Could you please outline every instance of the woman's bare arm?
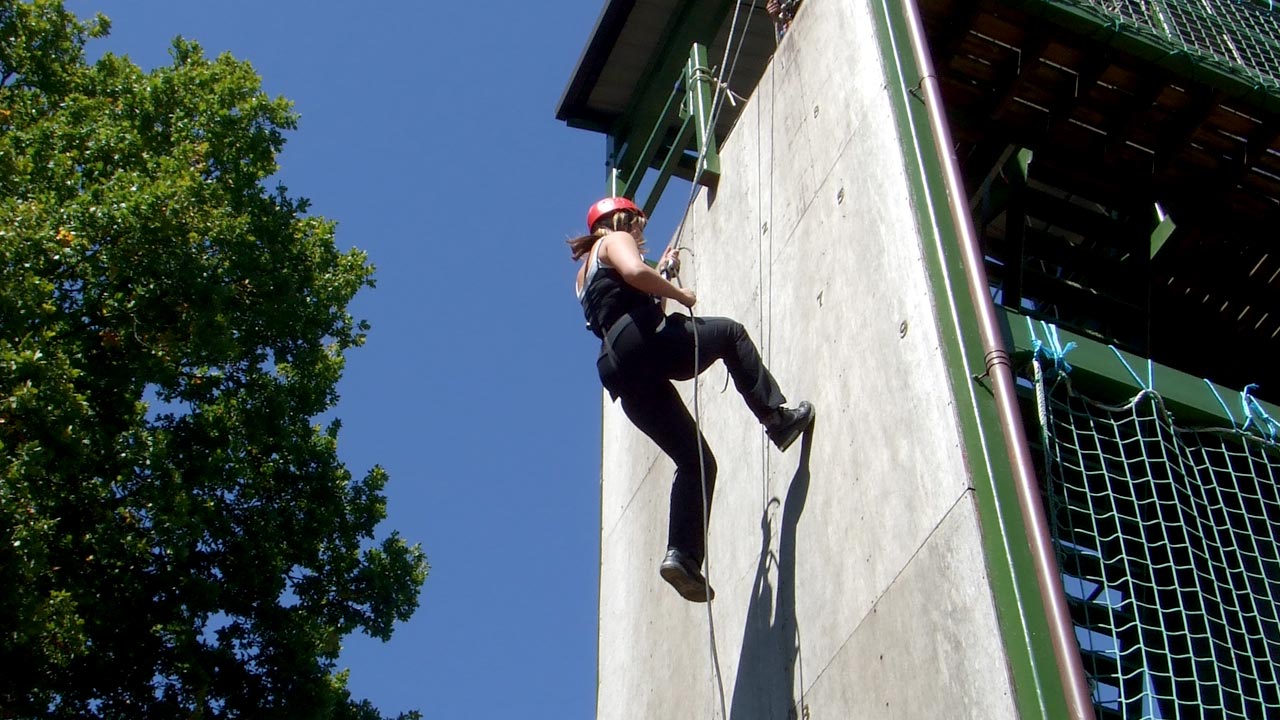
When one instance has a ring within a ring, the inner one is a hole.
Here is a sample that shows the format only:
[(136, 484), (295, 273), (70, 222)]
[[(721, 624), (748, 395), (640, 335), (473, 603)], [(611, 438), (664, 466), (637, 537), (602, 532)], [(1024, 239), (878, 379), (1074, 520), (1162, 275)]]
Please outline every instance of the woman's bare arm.
[(635, 239), (627, 232), (615, 232), (605, 237), (602, 242), (601, 251), (608, 263), (614, 267), (628, 284), (644, 292), (663, 298), (669, 298), (691, 308), (696, 302), (696, 294), (691, 290), (678, 287), (664, 278), (655, 270), (646, 264), (636, 245)]

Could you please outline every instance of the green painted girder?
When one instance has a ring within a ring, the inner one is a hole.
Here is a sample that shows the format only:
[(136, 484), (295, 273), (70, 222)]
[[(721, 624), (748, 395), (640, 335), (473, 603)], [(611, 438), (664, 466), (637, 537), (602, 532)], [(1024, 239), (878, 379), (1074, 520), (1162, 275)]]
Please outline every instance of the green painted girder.
[(719, 161), (714, 134), (714, 110), (719, 80), (713, 76), (708, 63), (707, 50), (703, 44), (695, 43), (691, 48), (685, 71), (685, 79), (689, 88), (687, 96), (688, 115), (694, 122), (699, 166), (695, 174), (695, 180), (703, 179), (707, 182), (714, 182), (719, 176)]
[[(692, 47), (680, 82), (669, 97), (661, 119), (648, 138), (640, 155), (637, 166), (618, 168), (613, 176), (626, 178), (615, 195), (635, 196), (659, 149), (666, 143), (668, 150), (659, 168), (660, 174), (644, 207), (647, 214), (651, 214), (672, 174), (694, 181), (712, 183), (718, 179), (720, 166), (714, 134), (711, 129), (715, 120), (712, 116), (718, 82), (712, 75), (707, 63), (706, 47), (696, 42)], [(696, 140), (695, 153), (690, 169), (686, 153), (692, 140)], [(673, 137), (670, 128), (679, 118), (681, 122)]]
[(1149, 258), (1155, 258), (1176, 229), (1176, 225), (1171, 216), (1164, 216), (1158, 223), (1152, 232), (1150, 238), (1150, 251)]
[(659, 174), (643, 207), (645, 214), (652, 217), (658, 201), (672, 175), (679, 167), (684, 155), (684, 150), (695, 134), (694, 118), (691, 114), (685, 118), (669, 151), (661, 166)]
[[(1030, 167), (1034, 154), (1029, 148), (1019, 148), (1001, 166), (1003, 183), (985, 182), (981, 189), (985, 206), (1009, 213), (1010, 219), (1006, 221), (1007, 231), (1016, 241), (1009, 244), (1021, 250), (1023, 241), (1022, 237), (1024, 229), (1020, 222), (1014, 221), (1024, 213), (1023, 200), (1029, 179)], [(1171, 217), (1161, 213), (1153, 218), (1154, 224), (1150, 231), (1147, 243), (1149, 251), (1148, 259), (1154, 259), (1176, 230), (1176, 224)], [(1012, 292), (1006, 287), (1005, 305), (1017, 308), (1021, 290)], [(1023, 259), (1020, 253), (1016, 258), (1006, 259), (1014, 268), (1021, 268)], [(990, 209), (987, 214), (978, 218), (979, 222), (987, 222), (998, 213)], [(1017, 278), (1018, 273), (1012, 273), (1011, 279), (1016, 283), (1020, 282)], [(1153, 206), (1152, 210), (1157, 211), (1157, 206)]]
[[(1159, 393), (1166, 408), (1181, 427), (1241, 427), (1246, 421), (1239, 389), (1229, 389), (1127, 352), (1117, 349), (1091, 338), (1058, 328), (1057, 335), (1063, 347), (1070, 343), (1077, 345), (1062, 358), (1069, 366), (1073, 384), (1099, 400), (1106, 402), (1123, 402), (1134, 396), (1145, 386)], [(1017, 368), (1030, 362), (1036, 340), (1045, 341), (1045, 333), (1039, 322), (1006, 307), (1001, 320)], [(1280, 419), (1280, 407), (1254, 398), (1254, 402), (1271, 417)]]
[(639, 161), (647, 140), (661, 119), (671, 92), (671, 84), (680, 73), (688, 58), (688, 50), (695, 43), (709, 45), (732, 7), (734, 0), (685, 0), (677, 11), (673, 13), (661, 36), (664, 40), (643, 75), (632, 103), (622, 115), (617, 127), (610, 132), (611, 142), (610, 167), (618, 169), (625, 175), (628, 170), (640, 167)]
[[(616, 167), (617, 175), (624, 179), (619, 192), (614, 194), (632, 197), (637, 192), (647, 170), (668, 136), (668, 128), (686, 114), (683, 112), (684, 100), (683, 83), (674, 88), (669, 96), (658, 121), (653, 128), (636, 160), (636, 164)], [(672, 148), (682, 150), (689, 140), (686, 138), (683, 144), (679, 142), (673, 143)]]

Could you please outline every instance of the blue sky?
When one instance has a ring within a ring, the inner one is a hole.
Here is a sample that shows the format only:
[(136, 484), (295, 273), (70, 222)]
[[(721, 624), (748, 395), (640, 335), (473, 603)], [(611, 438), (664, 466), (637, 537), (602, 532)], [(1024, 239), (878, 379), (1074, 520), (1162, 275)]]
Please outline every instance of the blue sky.
[(339, 454), (355, 474), (381, 463), (390, 472), (388, 531), (393, 528), (425, 548), (432, 565), (417, 614), (385, 644), (362, 637), (348, 637), (342, 658), (354, 696), (370, 698), (386, 715), (417, 707), (429, 718), (582, 718), (594, 715), (599, 502), (600, 389), (594, 373), (595, 339), (584, 330), (571, 285), (574, 269), (562, 240), (580, 231), (586, 208), (604, 189), (604, 138), (568, 128), (554, 119), (556, 105), (601, 9), (604, 0), (343, 3), (293, 0), (68, 0), (68, 7), (83, 17), (101, 11), (113, 21), (111, 37), (92, 43), (89, 51), (125, 53), (145, 69), (167, 63), (169, 42), (176, 34), (199, 41), (209, 55), (228, 52), (255, 65), (269, 94), (291, 98), (302, 119), (282, 154), (280, 178), (293, 195), (312, 199), (312, 212), (338, 221), (338, 244), (365, 249), (377, 268), (377, 288), (360, 294), (351, 310), (374, 326), (367, 345), (350, 353), (337, 414), (344, 421)]

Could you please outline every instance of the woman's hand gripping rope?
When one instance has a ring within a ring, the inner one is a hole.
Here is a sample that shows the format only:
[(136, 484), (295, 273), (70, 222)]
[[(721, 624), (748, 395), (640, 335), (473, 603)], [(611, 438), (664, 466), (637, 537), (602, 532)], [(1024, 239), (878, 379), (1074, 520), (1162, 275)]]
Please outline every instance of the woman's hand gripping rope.
[(664, 252), (657, 264), (657, 271), (670, 281), (672, 279), (679, 275), (680, 263), (678, 252), (678, 248), (674, 246), (670, 246)]
[(697, 298), (696, 294), (692, 289), (684, 288), (678, 279), (680, 267), (679, 251), (683, 248), (672, 245), (665, 250), (657, 265), (657, 271), (666, 279), (674, 283), (682, 290), (686, 297), (679, 299), (681, 303), (691, 309), (696, 304)]

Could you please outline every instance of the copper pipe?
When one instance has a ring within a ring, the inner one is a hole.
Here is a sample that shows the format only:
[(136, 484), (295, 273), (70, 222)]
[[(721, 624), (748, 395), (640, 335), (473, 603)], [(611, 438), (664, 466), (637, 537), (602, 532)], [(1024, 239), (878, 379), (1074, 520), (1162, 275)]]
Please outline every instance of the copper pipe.
[(1080, 652), (1053, 548), (1016, 394), (1016, 385), (1008, 352), (1004, 346), (973, 221), (965, 205), (966, 196), (949, 128), (943, 111), (938, 81), (926, 43), (924, 29), (914, 0), (901, 0), (912, 47), (922, 77), (920, 84), (944, 177), (951, 215), (959, 234), (959, 244), (971, 300), (977, 312), (987, 374), (992, 384), (1002, 431), (1013, 472), (1013, 478), (1043, 604), (1070, 716), (1075, 720), (1092, 720), (1095, 716)]

